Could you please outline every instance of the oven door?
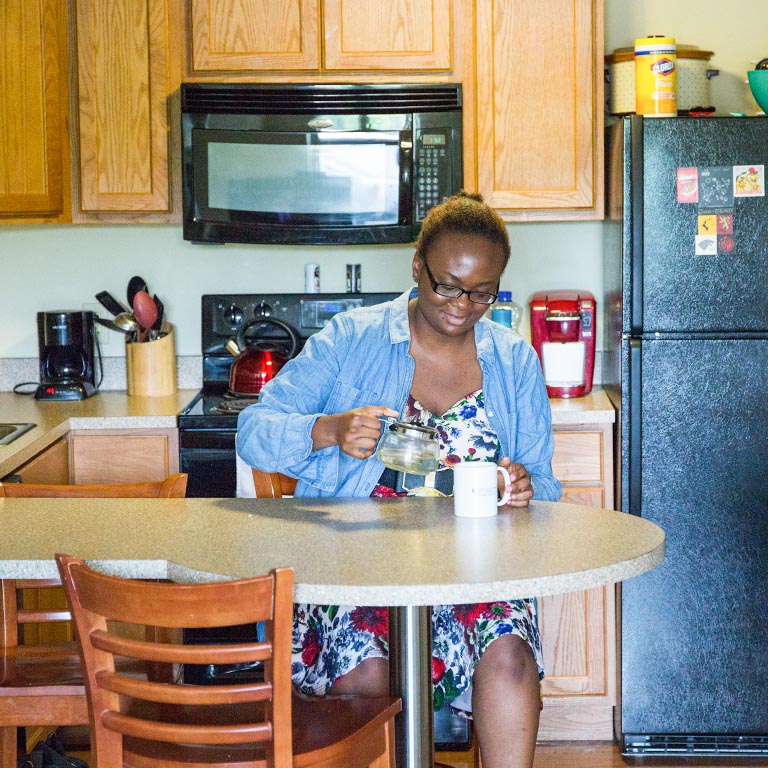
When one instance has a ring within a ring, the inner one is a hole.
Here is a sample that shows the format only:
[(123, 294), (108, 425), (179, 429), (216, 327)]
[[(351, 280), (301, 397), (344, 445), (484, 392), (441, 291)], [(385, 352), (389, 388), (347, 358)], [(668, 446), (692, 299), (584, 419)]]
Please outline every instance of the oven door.
[(180, 451), (180, 471), (188, 474), (187, 497), (201, 497), (234, 498), (236, 494), (236, 477), (235, 446), (236, 430), (179, 429)]

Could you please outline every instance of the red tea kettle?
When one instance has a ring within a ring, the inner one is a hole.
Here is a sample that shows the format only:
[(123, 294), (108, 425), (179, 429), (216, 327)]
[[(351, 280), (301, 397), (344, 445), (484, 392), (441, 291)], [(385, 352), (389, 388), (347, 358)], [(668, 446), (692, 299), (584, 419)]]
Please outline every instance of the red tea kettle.
[[(278, 319), (270, 317), (260, 317), (241, 325), (235, 339), (227, 342), (227, 349), (237, 356), (230, 369), (229, 384), (229, 393), (235, 396), (250, 396), (257, 395), (266, 382), (273, 378), (284, 364), (296, 354), (299, 342), (297, 333), (293, 327)], [(265, 330), (270, 332), (276, 329), (282, 331), (287, 338), (278, 340), (261, 338)], [(256, 334), (246, 338), (246, 333), (255, 326), (260, 327)]]

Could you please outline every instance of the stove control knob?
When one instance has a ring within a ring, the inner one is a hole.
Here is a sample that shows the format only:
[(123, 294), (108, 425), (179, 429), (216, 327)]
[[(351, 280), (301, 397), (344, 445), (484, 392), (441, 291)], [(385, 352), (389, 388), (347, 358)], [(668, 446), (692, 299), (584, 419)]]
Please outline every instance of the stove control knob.
[(272, 307), (265, 301), (261, 301), (256, 305), (254, 307), (253, 313), (256, 318), (263, 317), (270, 317), (273, 313)]
[(228, 308), (223, 309), (223, 317), (225, 322), (232, 327), (239, 326), (243, 320), (243, 312), (241, 308), (235, 304), (231, 304)]

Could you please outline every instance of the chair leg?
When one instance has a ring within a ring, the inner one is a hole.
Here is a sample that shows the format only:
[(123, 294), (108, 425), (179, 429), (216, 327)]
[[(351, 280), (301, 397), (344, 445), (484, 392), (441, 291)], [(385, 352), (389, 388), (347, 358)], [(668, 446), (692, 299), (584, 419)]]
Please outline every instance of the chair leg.
[(16, 768), (18, 762), (17, 731), (17, 727), (0, 727), (0, 768)]

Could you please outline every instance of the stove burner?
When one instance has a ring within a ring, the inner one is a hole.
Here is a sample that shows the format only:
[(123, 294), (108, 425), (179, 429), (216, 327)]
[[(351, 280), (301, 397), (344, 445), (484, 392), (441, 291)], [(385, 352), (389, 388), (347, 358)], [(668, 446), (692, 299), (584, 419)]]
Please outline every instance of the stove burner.
[(212, 408), (213, 412), (229, 414), (233, 413), (238, 414), (245, 408), (259, 401), (257, 397), (239, 397), (230, 395), (226, 395), (224, 400)]

